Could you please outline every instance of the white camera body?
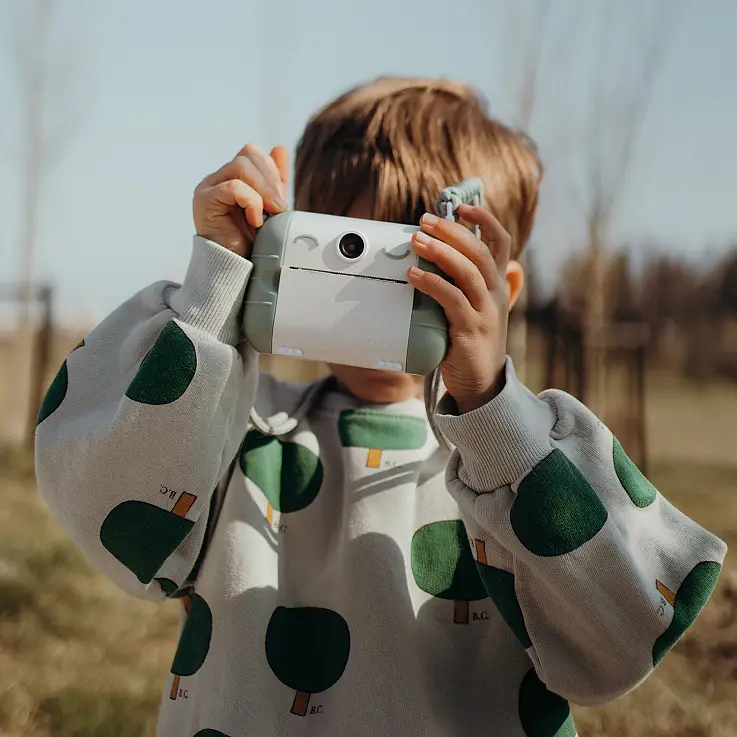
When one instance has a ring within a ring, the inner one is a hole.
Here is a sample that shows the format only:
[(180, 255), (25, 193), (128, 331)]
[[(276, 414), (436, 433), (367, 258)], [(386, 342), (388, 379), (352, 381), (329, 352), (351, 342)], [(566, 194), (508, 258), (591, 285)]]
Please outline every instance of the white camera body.
[(439, 304), (413, 288), (407, 281), (407, 271), (412, 265), (440, 274), (434, 265), (418, 257), (411, 247), (411, 236), (420, 229), (414, 226), (296, 211), (290, 211), (269, 218), (258, 232), (250, 259), (253, 264), (245, 299), (243, 325), (246, 339), (257, 352), (374, 369), (425, 375), (432, 372), (442, 361), (448, 346), (447, 318)]

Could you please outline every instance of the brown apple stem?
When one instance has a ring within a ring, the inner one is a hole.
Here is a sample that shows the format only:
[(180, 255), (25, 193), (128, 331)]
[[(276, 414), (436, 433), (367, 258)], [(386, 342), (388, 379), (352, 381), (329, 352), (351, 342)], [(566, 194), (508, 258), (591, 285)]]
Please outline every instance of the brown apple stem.
[(477, 557), (477, 562), (484, 565), (488, 565), (485, 547), (485, 542), (476, 538), (475, 545)]
[(454, 623), (459, 624), (469, 624), (469, 601), (465, 600), (458, 600), (454, 602)]
[(311, 695), (311, 694), (299, 691), (297, 691), (295, 695), (291, 711), (294, 715), (304, 716), (306, 715)]
[(179, 675), (175, 675), (172, 684), (170, 695), (170, 699), (175, 700), (177, 699), (178, 691), (179, 691), (180, 677)]
[(171, 512), (174, 514), (181, 517), (185, 517), (198, 497), (187, 492), (182, 492)]
[(267, 506), (266, 518), (267, 522), (270, 526), (273, 524), (273, 508), (270, 502)]
[(380, 466), (382, 455), (382, 449), (368, 449), (367, 457), (366, 468), (379, 468)]
[(658, 580), (656, 580), (656, 585), (657, 589), (662, 596), (666, 599), (671, 606), (675, 606), (675, 593), (662, 583)]

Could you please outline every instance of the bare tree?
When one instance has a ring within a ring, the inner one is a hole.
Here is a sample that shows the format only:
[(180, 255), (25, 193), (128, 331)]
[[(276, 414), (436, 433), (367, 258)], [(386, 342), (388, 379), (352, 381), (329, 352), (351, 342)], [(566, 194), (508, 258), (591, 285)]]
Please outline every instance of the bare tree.
[(596, 43), (598, 55), (591, 74), (589, 130), (581, 138), (580, 159), (585, 192), (582, 198), (585, 223), (589, 282), (587, 290), (584, 322), (585, 368), (592, 395), (586, 399), (599, 415), (605, 412), (606, 382), (604, 341), (607, 331), (606, 279), (611, 238), (612, 223), (627, 183), (636, 155), (641, 132), (664, 57), (676, 13), (676, 4), (668, 0), (661, 0), (650, 20), (635, 28), (627, 27), (627, 45), (616, 45), (618, 38), (616, 33), (619, 7), (612, 3), (608, 4), (609, 13), (601, 12), (602, 6), (598, 5), (599, 25)]
[[(607, 271), (606, 254), (613, 220), (637, 152), (637, 146), (677, 9), (675, 0), (656, 0), (652, 17), (641, 11), (633, 28), (630, 15), (622, 15), (619, 2), (577, 3), (570, 6), (564, 19), (562, 6), (554, 0), (509, 0), (502, 6), (505, 14), (501, 24), (504, 70), (514, 103), (516, 125), (535, 136), (538, 123), (544, 121), (547, 137), (546, 170), (552, 154), (559, 169), (574, 161), (573, 170), (561, 178), (556, 189), (568, 191), (578, 202), (580, 218), (585, 222), (586, 260), (585, 272), (589, 275), (585, 313), (587, 352), (586, 368), (595, 390), (591, 401), (603, 412), (603, 349), (600, 344), (605, 333), (606, 301), (604, 283)], [(590, 67), (590, 88), (583, 106), (577, 105), (576, 115), (583, 115), (584, 125), (567, 117), (559, 95), (554, 98), (556, 109), (552, 110), (544, 91), (558, 86), (554, 78), (575, 69), (570, 63)], [(527, 337), (524, 316), (526, 297), (524, 292), (510, 326), (509, 350), (524, 375)], [(588, 47), (586, 59), (577, 58), (579, 52), (591, 44), (595, 50), (593, 65)], [(583, 180), (583, 193), (574, 193), (574, 179)]]
[(75, 49), (74, 53), (59, 53), (53, 45), (54, 24), (63, 5), (70, 5), (62, 0), (28, 0), (24, 5), (25, 14), (19, 17), (16, 30), (11, 40), (12, 52), (17, 68), (20, 98), (20, 125), (23, 187), (20, 247), (21, 251), (21, 282), (22, 300), (21, 327), (28, 329), (33, 298), (43, 187), (45, 178), (59, 159), (75, 128), (77, 111), (70, 108), (70, 99), (73, 92), (72, 85), (79, 65), (78, 46), (67, 43), (66, 47)]
[(82, 26), (83, 13), (70, 14), (73, 21), (64, 26), (62, 33), (56, 33), (63, 11), (80, 10), (69, 0), (27, 0), (22, 6), (16, 6), (17, 14), (9, 43), (17, 74), (19, 98), (19, 167), (23, 183), (21, 206), (21, 230), (18, 242), (20, 253), (20, 292), (19, 341), (20, 377), (27, 381), (31, 374), (30, 367), (22, 365), (32, 360), (33, 346), (33, 308), (36, 290), (36, 276), (44, 187), (51, 172), (58, 163), (77, 126), (80, 107), (73, 103), (81, 69), (80, 45), (76, 36)]
[[(538, 95), (538, 90), (542, 69), (543, 51), (548, 33), (550, 13), (555, 0), (535, 0), (525, 8), (518, 2), (504, 5), (507, 19), (503, 26), (508, 47), (506, 56), (511, 62), (506, 69), (516, 109), (515, 124), (527, 134), (531, 131)], [(525, 382), (527, 354), (527, 327), (526, 312), (528, 304), (528, 289), (523, 289), (510, 322), (508, 340), (508, 349), (515, 362), (516, 371), (521, 380)], [(524, 268), (527, 264), (526, 253), (519, 257)]]

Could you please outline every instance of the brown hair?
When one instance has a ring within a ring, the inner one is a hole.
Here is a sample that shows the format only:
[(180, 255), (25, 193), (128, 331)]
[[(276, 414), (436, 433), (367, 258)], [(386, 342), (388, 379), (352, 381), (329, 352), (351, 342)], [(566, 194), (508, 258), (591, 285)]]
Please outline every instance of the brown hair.
[(527, 137), (487, 117), (486, 101), (469, 85), (445, 80), (384, 77), (350, 90), (317, 112), (307, 125), (296, 151), (295, 196), (297, 209), (341, 215), (362, 202), (370, 205), (372, 217), (380, 220), (416, 224), (423, 213), (432, 210), (439, 191), (468, 177), (481, 177), (485, 187), (485, 204), (512, 236), (512, 256), (518, 256), (530, 236), (538, 200), (539, 186), (543, 171), (533, 143)]

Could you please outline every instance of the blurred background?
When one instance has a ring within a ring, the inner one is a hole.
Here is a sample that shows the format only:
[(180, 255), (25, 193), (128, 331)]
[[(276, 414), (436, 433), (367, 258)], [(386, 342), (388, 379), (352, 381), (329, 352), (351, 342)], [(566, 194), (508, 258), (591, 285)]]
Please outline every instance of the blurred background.
[[(60, 363), (90, 327), (132, 294), (157, 279), (182, 279), (191, 249), (193, 187), (250, 141), (293, 148), (311, 112), (348, 88), (383, 74), (450, 77), (471, 82), (488, 98), (491, 114), (532, 134), (547, 168), (540, 213), (527, 257), (529, 287), (511, 322), (510, 351), (530, 388), (559, 387), (577, 395), (601, 416), (668, 499), (734, 546), (737, 542), (737, 86), (737, 4), (732, 0), (417, 0), (327, 1), (94, 2), (90, 0), (0, 0), (0, 394), (0, 736), (5, 737), (130, 737), (153, 734), (160, 693), (175, 648), (177, 604), (156, 606), (128, 598), (99, 577), (72, 547), (35, 493), (31, 450), (37, 407)], [(737, 569), (728, 558), (720, 586), (696, 625), (637, 692), (599, 709), (576, 709), (581, 736), (696, 737), (737, 735)], [(321, 366), (264, 359), (264, 368), (287, 378), (309, 381), (322, 373)]]

